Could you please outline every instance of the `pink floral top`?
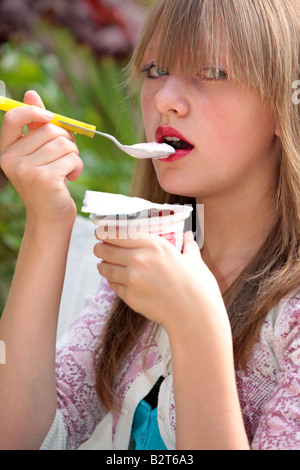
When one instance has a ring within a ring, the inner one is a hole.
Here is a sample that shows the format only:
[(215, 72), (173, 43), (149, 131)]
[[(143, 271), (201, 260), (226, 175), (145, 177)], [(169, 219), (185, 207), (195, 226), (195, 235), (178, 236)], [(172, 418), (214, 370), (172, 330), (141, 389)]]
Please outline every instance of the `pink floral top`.
[[(237, 384), (244, 421), (251, 448), (257, 450), (300, 450), (300, 291), (284, 299), (270, 311), (264, 324), (258, 341), (254, 348), (246, 370), (237, 372)], [(106, 281), (102, 280), (95, 296), (89, 299), (85, 311), (73, 324), (59, 343), (57, 353), (57, 393), (58, 401), (56, 417), (41, 449), (76, 449), (90, 437), (98, 423), (103, 419), (106, 413), (97, 399), (95, 387), (94, 352), (99, 342), (99, 338), (114, 296)], [(146, 360), (147, 374), (144, 368), (145, 347), (142, 339), (122, 364), (116, 382), (116, 391), (123, 404), (121, 414), (113, 416), (113, 440), (115, 449), (120, 450), (128, 448), (134, 412), (138, 404), (148, 393), (161, 375), (165, 377), (159, 393), (158, 406), (158, 423), (162, 438), (168, 449), (175, 449), (176, 432), (175, 408), (170, 348), (166, 331), (160, 329), (155, 342), (149, 349)]]

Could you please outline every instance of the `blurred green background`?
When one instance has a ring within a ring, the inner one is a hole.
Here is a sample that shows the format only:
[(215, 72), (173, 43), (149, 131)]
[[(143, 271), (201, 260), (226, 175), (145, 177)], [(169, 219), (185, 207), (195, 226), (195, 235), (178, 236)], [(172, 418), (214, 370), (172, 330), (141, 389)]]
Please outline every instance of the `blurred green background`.
[[(96, 125), (97, 129), (115, 135), (123, 144), (133, 144), (139, 140), (139, 121), (134, 100), (128, 100), (124, 70), (138, 36), (145, 15), (145, 0), (51, 0), (0, 0), (0, 79), (6, 84), (6, 96), (21, 101), (27, 89), (35, 89), (41, 96), (48, 110)], [(92, 190), (128, 194), (135, 161), (118, 150), (110, 141), (97, 136), (93, 139), (81, 136), (75, 136), (85, 167), (83, 173), (77, 182), (70, 184), (69, 188), (80, 212), (85, 191)], [(12, 278), (25, 224), (25, 213), (23, 205), (16, 192), (0, 170), (0, 317), (3, 310)], [(4, 114), (0, 110), (0, 126)]]

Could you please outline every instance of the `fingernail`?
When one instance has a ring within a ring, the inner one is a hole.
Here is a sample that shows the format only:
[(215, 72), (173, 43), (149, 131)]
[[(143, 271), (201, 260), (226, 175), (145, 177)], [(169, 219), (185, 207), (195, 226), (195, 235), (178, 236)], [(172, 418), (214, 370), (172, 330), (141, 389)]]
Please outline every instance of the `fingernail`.
[(51, 112), (46, 110), (45, 113), (45, 117), (50, 120), (53, 120), (54, 118), (54, 114)]

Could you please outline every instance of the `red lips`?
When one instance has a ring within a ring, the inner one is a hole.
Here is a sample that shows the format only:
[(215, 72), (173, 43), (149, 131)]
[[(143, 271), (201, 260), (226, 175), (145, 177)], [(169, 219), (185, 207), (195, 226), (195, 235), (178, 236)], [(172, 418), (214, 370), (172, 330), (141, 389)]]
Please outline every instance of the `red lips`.
[[(162, 126), (157, 129), (155, 137), (157, 142), (160, 143), (166, 142), (168, 144), (172, 146), (172, 143), (164, 139), (167, 137), (174, 137), (181, 140), (181, 143), (176, 143), (175, 151), (170, 157), (159, 160), (165, 162), (170, 162), (168, 163), (174, 162), (188, 155), (194, 148), (194, 146), (186, 140), (186, 138), (178, 131), (172, 127), (169, 126), (163, 127)], [(176, 147), (179, 146), (179, 148)]]

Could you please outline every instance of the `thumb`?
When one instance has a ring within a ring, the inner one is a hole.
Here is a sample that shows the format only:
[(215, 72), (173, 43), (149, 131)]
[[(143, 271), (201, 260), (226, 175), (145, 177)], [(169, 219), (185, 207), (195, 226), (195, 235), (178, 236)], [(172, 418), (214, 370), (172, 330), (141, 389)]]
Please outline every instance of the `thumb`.
[(41, 108), (45, 109), (45, 107), (41, 98), (37, 92), (33, 90), (29, 90), (31, 91), (27, 91), (24, 96), (24, 103), (30, 105), (34, 105)]
[[(43, 102), (41, 98), (37, 92), (33, 90), (30, 90), (26, 92), (24, 96), (24, 100), (23, 100), (25, 104), (32, 105), (45, 109), (44, 103)], [(40, 126), (40, 124), (39, 123), (36, 123), (28, 125), (28, 130), (30, 131)]]
[(184, 235), (183, 248), (183, 254), (195, 258), (196, 256), (198, 257), (200, 256), (200, 252), (198, 244), (194, 241), (194, 237), (192, 232), (190, 231), (191, 232), (186, 232)]

